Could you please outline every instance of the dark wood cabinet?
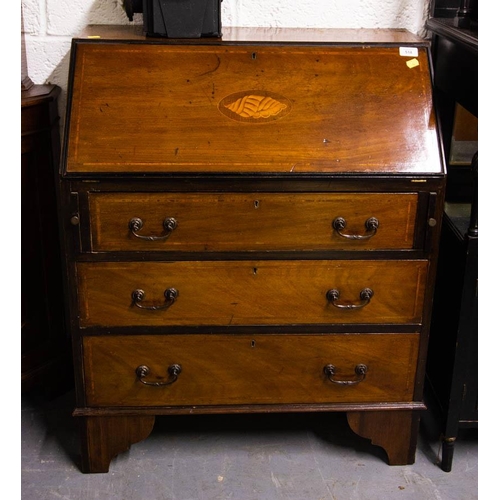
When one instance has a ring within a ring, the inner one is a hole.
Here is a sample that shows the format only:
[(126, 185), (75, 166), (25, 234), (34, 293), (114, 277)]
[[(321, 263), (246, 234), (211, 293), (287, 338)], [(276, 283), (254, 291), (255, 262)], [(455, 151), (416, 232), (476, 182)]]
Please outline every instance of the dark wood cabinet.
[(63, 284), (58, 219), (56, 179), (60, 150), (59, 117), (56, 103), (61, 89), (53, 85), (33, 85), (21, 94), (21, 283), (22, 287), (21, 302), (21, 372), (22, 390), (26, 391), (37, 385), (52, 392), (71, 385), (71, 379), (66, 376), (71, 364), (68, 335), (65, 328)]
[(470, 204), (462, 203), (446, 203), (441, 240), (441, 256), (439, 260), (433, 318), (430, 338), (427, 369), (427, 397), (430, 408), (436, 413), (441, 425), (442, 439), (442, 453), (441, 468), (447, 472), (451, 471), (454, 446), (460, 429), (478, 427), (478, 277), (477, 273), (478, 257), (478, 238), (469, 232), (470, 222)]
[[(478, 47), (477, 2), (435, 1), (434, 16), (426, 23), (432, 35), (432, 44), (435, 78), (435, 98), (437, 114), (440, 121), (448, 176), (437, 279), (427, 365), (426, 400), (438, 418), (442, 435), (442, 470), (449, 472), (452, 468), (454, 444), (461, 428), (477, 428), (478, 424), (478, 202), (477, 193), (478, 155), (474, 148), (459, 162), (454, 160), (453, 149), (457, 127), (467, 114), (477, 119), (478, 83)], [(464, 28), (456, 19), (458, 4), (468, 4), (470, 19)]]

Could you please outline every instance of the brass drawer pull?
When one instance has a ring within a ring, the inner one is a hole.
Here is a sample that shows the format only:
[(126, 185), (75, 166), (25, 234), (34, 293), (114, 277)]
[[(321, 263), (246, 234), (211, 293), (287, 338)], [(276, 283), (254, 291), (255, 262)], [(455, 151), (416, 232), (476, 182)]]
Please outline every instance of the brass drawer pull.
[(379, 226), (379, 222), (377, 218), (373, 217), (368, 218), (365, 222), (365, 227), (367, 231), (363, 235), (357, 234), (348, 234), (341, 232), (347, 227), (347, 222), (343, 217), (338, 217), (333, 221), (332, 225), (336, 232), (342, 237), (347, 239), (356, 240), (365, 240), (373, 237), (376, 233)]
[(164, 293), (165, 299), (166, 299), (164, 304), (153, 306), (148, 306), (141, 304), (145, 297), (145, 292), (141, 289), (137, 289), (132, 292), (132, 298), (133, 304), (137, 307), (142, 309), (153, 310), (159, 310), (168, 309), (176, 300), (179, 294), (176, 288), (167, 288)]
[(142, 220), (137, 217), (133, 217), (129, 222), (128, 227), (132, 234), (136, 237), (144, 240), (153, 241), (166, 240), (175, 229), (178, 225), (176, 219), (171, 217), (167, 218), (163, 221), (164, 233), (157, 236), (153, 235), (147, 236), (139, 234), (138, 233), (142, 228), (144, 224)]
[(345, 385), (355, 385), (359, 383), (365, 379), (368, 368), (365, 364), (357, 364), (354, 370), (358, 378), (351, 380), (334, 379), (336, 371), (336, 367), (332, 364), (328, 364), (324, 366), (323, 371), (327, 377), (329, 381), (336, 384)]
[(182, 370), (181, 365), (177, 364), (172, 364), (167, 369), (169, 376), (168, 380), (161, 382), (149, 382), (143, 379), (150, 374), (150, 368), (145, 365), (141, 365), (136, 368), (136, 374), (140, 382), (145, 385), (154, 386), (165, 386), (170, 385), (177, 381), (178, 377)]
[(370, 303), (370, 301), (374, 294), (373, 290), (369, 288), (364, 288), (360, 293), (360, 298), (362, 302), (358, 304), (344, 304), (337, 302), (340, 297), (340, 291), (336, 289), (331, 289), (327, 292), (326, 296), (328, 301), (334, 306), (341, 309), (359, 309), (364, 307)]

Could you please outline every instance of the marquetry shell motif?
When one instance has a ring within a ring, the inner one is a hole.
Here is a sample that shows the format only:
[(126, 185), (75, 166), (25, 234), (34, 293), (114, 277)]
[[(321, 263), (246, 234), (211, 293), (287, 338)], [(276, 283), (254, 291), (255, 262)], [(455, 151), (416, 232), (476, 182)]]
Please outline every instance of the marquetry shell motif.
[(270, 121), (278, 119), (289, 113), (291, 109), (291, 102), (285, 97), (275, 93), (258, 91), (244, 91), (226, 96), (219, 104), (219, 110), (226, 116), (234, 120), (256, 123)]

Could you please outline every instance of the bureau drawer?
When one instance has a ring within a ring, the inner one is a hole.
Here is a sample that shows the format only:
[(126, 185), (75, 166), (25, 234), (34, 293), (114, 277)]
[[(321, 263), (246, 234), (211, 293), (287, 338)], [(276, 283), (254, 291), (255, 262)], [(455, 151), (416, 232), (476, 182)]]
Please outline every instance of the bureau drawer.
[(80, 326), (84, 327), (97, 326), (229, 325), (364, 323), (421, 323), (428, 263), (424, 260), (394, 261), (313, 261), (272, 261), (197, 261), (175, 262), (97, 262), (77, 263)]
[(92, 251), (163, 251), (168, 250), (191, 251), (324, 250), (337, 249), (367, 250), (374, 249), (409, 249), (413, 246), (418, 197), (416, 193), (292, 193), (200, 193), (90, 193), (89, 199)]
[(348, 334), (302, 335), (196, 335), (87, 337), (83, 341), (87, 406), (137, 406), (296, 403), (380, 402), (411, 401), (413, 393), (419, 338), (418, 334)]

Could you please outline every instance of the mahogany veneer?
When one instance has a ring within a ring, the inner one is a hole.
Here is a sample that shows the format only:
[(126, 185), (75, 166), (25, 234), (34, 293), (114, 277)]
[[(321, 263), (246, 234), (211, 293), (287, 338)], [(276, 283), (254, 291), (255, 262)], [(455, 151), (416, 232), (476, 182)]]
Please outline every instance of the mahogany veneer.
[(401, 30), (345, 30), (225, 29), (222, 39), (179, 40), (146, 38), (130, 26), (93, 26), (73, 41), (61, 186), (68, 297), (76, 369), (77, 405), (74, 415), (82, 421), (82, 469), (86, 472), (107, 472), (111, 458), (150, 433), (156, 415), (235, 412), (345, 411), (352, 429), (386, 449), (390, 465), (414, 462), (431, 309), (445, 180), (433, 108), (427, 42)]

